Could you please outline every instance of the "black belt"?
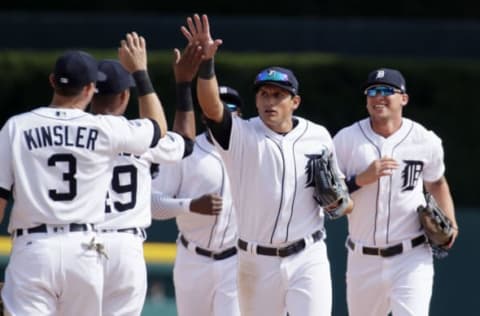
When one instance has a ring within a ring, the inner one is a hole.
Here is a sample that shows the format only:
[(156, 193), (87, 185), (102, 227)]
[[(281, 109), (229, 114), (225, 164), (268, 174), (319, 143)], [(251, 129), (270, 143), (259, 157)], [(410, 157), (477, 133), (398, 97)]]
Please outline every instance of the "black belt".
[[(388, 247), (384, 248), (366, 247), (362, 247), (362, 253), (368, 255), (377, 255), (383, 257), (389, 257), (397, 255), (403, 253), (403, 244), (400, 243), (393, 246)], [(419, 235), (421, 236), (416, 237), (411, 240), (411, 247), (413, 248), (418, 246), (426, 242), (426, 239), (424, 235)], [(347, 240), (347, 244), (351, 250), (355, 250), (355, 244), (349, 237)]]
[(102, 233), (117, 233), (115, 232), (124, 233), (129, 233), (134, 235), (138, 235), (144, 238), (146, 238), (146, 232), (144, 228), (134, 227), (129, 227), (131, 228), (112, 229), (99, 229), (98, 231)]
[[(196, 248), (195, 246), (195, 251), (197, 254), (211, 258), (215, 260), (222, 260), (230, 257), (236, 254), (238, 250), (234, 247), (229, 248), (221, 252), (217, 253), (211, 251), (206, 249), (201, 248), (197, 246)], [(184, 247), (188, 249), (189, 242), (187, 241), (183, 235), (180, 235), (180, 240)]]
[[(95, 230), (95, 226), (93, 224), (89, 224), (83, 223), (84, 224), (73, 223), (69, 223), (71, 224), (63, 225), (58, 225), (58, 227), (54, 227), (57, 225), (52, 225), (52, 231), (55, 232), (60, 232), (64, 231), (63, 228), (68, 226), (68, 231), (70, 232), (91, 231)], [(18, 229), (14, 230), (14, 234), (17, 238), (18, 237), (22, 236), (25, 232), (26, 234), (39, 233), (47, 233), (48, 229), (46, 224), (42, 224), (40, 225), (35, 227), (24, 229)]]
[[(278, 248), (261, 246), (256, 246), (256, 253), (262, 255), (273, 256), (286, 257), (300, 252), (305, 249), (306, 245), (305, 238), (300, 240), (296, 241), (287, 246)], [(248, 242), (238, 238), (238, 247), (246, 252), (248, 248)], [(313, 239), (313, 243), (321, 239), (324, 233), (320, 230), (315, 232), (311, 236)]]

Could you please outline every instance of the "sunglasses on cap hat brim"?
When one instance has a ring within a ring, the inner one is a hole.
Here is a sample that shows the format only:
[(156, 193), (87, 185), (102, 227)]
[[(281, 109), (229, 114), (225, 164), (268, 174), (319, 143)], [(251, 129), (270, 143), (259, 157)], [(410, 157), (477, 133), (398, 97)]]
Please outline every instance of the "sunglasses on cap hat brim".
[(369, 97), (374, 97), (378, 95), (381, 96), (389, 96), (393, 95), (397, 93), (402, 94), (403, 92), (402, 90), (394, 88), (394, 87), (382, 85), (377, 85), (379, 86), (372, 86), (366, 89), (365, 88), (364, 94)]
[(225, 105), (229, 110), (230, 112), (234, 112), (238, 110), (238, 106), (235, 104), (226, 102)]
[(298, 94), (297, 93), (297, 89), (291, 81), (294, 78), (290, 78), (288, 74), (281, 71), (277, 70), (268, 69), (263, 71), (258, 74), (256, 78), (254, 83), (255, 91), (257, 91), (260, 86), (269, 84), (274, 85), (287, 90), (294, 95)]

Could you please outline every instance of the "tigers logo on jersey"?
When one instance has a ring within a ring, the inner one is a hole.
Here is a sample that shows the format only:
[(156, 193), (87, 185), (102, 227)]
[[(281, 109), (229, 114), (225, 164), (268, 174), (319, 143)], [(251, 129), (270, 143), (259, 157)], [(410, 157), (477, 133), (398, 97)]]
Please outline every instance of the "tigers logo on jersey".
[(422, 161), (410, 160), (402, 160), (405, 164), (405, 166), (402, 172), (403, 183), (402, 186), (402, 192), (412, 190), (416, 187), (419, 178), (423, 170), (424, 164)]

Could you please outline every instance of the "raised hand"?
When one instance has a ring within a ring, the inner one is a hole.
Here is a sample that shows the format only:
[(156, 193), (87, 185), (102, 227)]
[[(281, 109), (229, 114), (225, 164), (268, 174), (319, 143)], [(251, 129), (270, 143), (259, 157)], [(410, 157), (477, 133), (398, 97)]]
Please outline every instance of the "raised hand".
[(132, 73), (141, 70), (147, 70), (147, 59), (146, 42), (144, 37), (140, 36), (135, 32), (127, 33), (125, 39), (121, 41), (121, 45), (118, 49), (119, 60), (126, 70)]
[(198, 198), (191, 201), (190, 205), (190, 209), (192, 212), (204, 215), (217, 215), (221, 212), (223, 203), (222, 201), (222, 197), (217, 194), (205, 194)]
[(197, 44), (189, 42), (185, 48), (182, 55), (179, 49), (175, 48), (174, 51), (175, 59), (173, 64), (173, 68), (175, 77), (175, 81), (178, 83), (187, 82), (191, 82), (195, 76), (198, 70), (200, 64), (202, 60), (202, 51), (201, 47)]
[(208, 17), (205, 14), (200, 17), (198, 14), (194, 14), (193, 19), (190, 17), (187, 18), (187, 27), (183, 26), (181, 27), (181, 31), (188, 41), (190, 43), (198, 43), (202, 50), (202, 57), (205, 61), (214, 57), (218, 48), (223, 42), (221, 39), (217, 39), (213, 40), (210, 33), (210, 29)]

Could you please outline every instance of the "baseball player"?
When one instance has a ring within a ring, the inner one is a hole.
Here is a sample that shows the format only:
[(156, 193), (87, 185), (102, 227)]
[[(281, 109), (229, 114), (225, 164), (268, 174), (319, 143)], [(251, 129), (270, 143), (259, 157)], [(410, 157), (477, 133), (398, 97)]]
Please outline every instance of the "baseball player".
[(105, 74), (98, 71), (96, 60), (87, 53), (79, 51), (69, 51), (57, 59), (50, 81), (54, 91), (51, 104), (10, 118), (0, 131), (0, 163), (3, 167), (0, 173), (0, 208), (3, 212), (9, 198), (13, 196), (14, 200), (8, 230), (14, 240), (9, 263), (7, 267), (2, 297), (7, 315), (102, 315), (101, 307), (103, 284), (102, 258), (102, 241), (96, 238), (95, 225), (104, 219), (105, 193), (109, 185), (113, 158), (122, 152), (129, 152), (138, 156), (156, 144), (166, 129), (165, 118), (160, 104), (149, 102), (152, 92), (145, 69), (140, 68), (136, 58), (139, 51), (144, 50), (144, 39), (133, 33), (127, 35), (119, 50), (119, 54), (143, 80), (139, 89), (141, 116), (151, 118), (128, 121), (124, 118), (109, 116), (95, 116), (84, 112), (94, 93), (96, 81), (105, 80)]
[[(152, 179), (150, 173), (151, 164), (164, 162), (177, 161), (192, 152), (194, 134), (184, 140), (179, 134), (168, 132), (166, 137), (162, 138), (156, 147), (139, 156), (126, 153), (120, 154), (116, 159), (111, 184), (107, 198), (105, 221), (97, 226), (97, 230), (101, 232), (108, 260), (104, 260), (104, 279), (103, 316), (114, 315), (140, 315), (143, 307), (147, 290), (147, 274), (143, 250), (143, 242), (146, 238), (145, 229), (150, 226), (151, 222), (150, 200)], [(116, 60), (104, 60), (99, 63), (99, 70), (107, 74), (107, 80), (97, 84), (97, 92), (92, 100), (91, 109), (93, 113), (104, 114), (123, 115), (129, 100), (130, 89), (134, 84), (133, 76)], [(177, 111), (176, 116), (185, 116), (187, 112)], [(194, 125), (193, 115), (187, 115)], [(190, 129), (184, 131), (178, 130), (186, 135)], [(157, 98), (157, 104), (161, 101)]]
[[(347, 183), (355, 204), (354, 210), (348, 217), (349, 224), (347, 277), (347, 300), (350, 315), (386, 315), (391, 312), (395, 315), (428, 315), (433, 281), (433, 266), (431, 249), (427, 244), (416, 210), (419, 205), (425, 205), (423, 186), (433, 195), (456, 227), (453, 202), (444, 173), (443, 148), (439, 137), (419, 124), (401, 115), (409, 100), (404, 77), (398, 70), (383, 68), (371, 72), (364, 87), (369, 117), (342, 129), (334, 138), (340, 168), (347, 177)], [(456, 230), (451, 246), (458, 232)]]
[[(175, 165), (160, 165), (159, 173), (161, 176), (154, 180), (153, 187), (160, 192), (152, 195), (152, 210), (154, 219), (167, 219), (175, 217), (179, 231), (177, 253), (174, 268), (174, 284), (178, 315), (183, 316), (193, 315), (204, 316), (240, 315), (236, 284), (237, 257), (236, 240), (236, 222), (231, 198), (229, 182), (224, 165), (208, 133), (205, 132), (197, 136), (193, 154)], [(219, 96), (233, 114), (238, 115), (242, 102), (237, 91), (229, 87), (221, 86)], [(162, 181), (163, 177), (170, 181)]]
[(323, 127), (292, 114), (299, 107), (301, 99), (298, 93), (298, 82), (292, 71), (279, 67), (270, 67), (260, 72), (255, 79), (254, 86), (256, 93), (255, 101), (259, 116), (248, 120), (243, 120), (231, 115), (220, 100), (212, 59), (222, 41), (211, 38), (207, 16), (187, 18), (188, 27), (182, 27), (182, 31), (189, 42), (198, 43), (203, 50), (204, 60), (199, 69), (197, 84), (198, 99), (207, 121), (218, 151), (224, 162), (231, 184), (232, 196), (237, 214), (238, 244), (238, 284), (241, 315), (284, 315), (288, 311), (290, 315), (331, 315), (332, 294), (329, 263), (325, 244), (324, 213), (313, 197), (313, 186), (309, 161), (327, 149), (334, 155), (333, 143), (329, 132)]

